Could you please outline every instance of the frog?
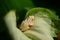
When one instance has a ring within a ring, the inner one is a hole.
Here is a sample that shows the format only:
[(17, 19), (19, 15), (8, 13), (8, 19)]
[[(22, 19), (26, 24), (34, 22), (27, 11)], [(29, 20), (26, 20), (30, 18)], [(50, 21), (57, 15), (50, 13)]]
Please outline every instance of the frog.
[(19, 29), (23, 32), (29, 30), (33, 27), (34, 23), (34, 16), (29, 16), (29, 17), (22, 21), (21, 26), (20, 24)]

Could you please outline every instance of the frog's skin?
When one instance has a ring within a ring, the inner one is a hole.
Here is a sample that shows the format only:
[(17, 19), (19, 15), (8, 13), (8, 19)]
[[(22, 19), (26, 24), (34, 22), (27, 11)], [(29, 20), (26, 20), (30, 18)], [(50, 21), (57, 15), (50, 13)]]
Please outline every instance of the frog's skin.
[(34, 16), (30, 16), (24, 20), (19, 27), (21, 30), (21, 31), (25, 31), (31, 29), (34, 24)]

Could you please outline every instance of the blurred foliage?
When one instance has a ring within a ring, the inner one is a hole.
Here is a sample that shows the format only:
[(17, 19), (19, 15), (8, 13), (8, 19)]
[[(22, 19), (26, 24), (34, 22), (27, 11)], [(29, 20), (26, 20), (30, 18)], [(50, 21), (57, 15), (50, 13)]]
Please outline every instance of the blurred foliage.
[(55, 23), (55, 28), (57, 28), (57, 33), (60, 33), (60, 19), (58, 20), (57, 20), (53, 23)]
[(14, 9), (17, 10), (15, 9), (21, 10), (26, 8), (30, 8), (33, 7), (33, 2), (32, 4), (31, 0), (0, 0), (0, 16), (5, 15), (5, 13), (9, 11), (10, 10)]

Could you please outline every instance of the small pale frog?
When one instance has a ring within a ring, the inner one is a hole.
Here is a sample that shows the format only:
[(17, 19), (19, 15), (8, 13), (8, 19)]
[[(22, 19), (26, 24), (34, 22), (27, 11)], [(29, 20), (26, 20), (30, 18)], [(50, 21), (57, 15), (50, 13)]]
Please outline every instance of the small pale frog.
[(22, 32), (23, 30), (23, 32), (27, 30), (31, 29), (34, 24), (34, 16), (30, 16), (23, 21), (22, 22), (20, 26), (19, 25), (19, 30), (20, 28)]

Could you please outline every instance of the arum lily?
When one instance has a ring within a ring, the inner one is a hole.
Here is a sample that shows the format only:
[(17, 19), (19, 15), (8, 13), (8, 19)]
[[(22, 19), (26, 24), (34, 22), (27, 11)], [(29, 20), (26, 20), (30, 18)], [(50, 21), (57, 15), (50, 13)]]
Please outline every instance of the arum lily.
[[(16, 27), (17, 25), (16, 25), (16, 15), (15, 15), (15, 11), (14, 10), (10, 11), (4, 18), (7, 25), (7, 26), (10, 32), (10, 34), (13, 36), (14, 40), (54, 40), (53, 37), (56, 37), (56, 34), (55, 31), (57, 31), (57, 29), (56, 28), (54, 28), (54, 22), (55, 22), (55, 20), (57, 20), (60, 19), (56, 16), (55, 12), (45, 8), (33, 8), (26, 13), (25, 20), (22, 21), (22, 23), (20, 24), (19, 29)], [(19, 30), (20, 29), (20, 30)]]

